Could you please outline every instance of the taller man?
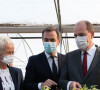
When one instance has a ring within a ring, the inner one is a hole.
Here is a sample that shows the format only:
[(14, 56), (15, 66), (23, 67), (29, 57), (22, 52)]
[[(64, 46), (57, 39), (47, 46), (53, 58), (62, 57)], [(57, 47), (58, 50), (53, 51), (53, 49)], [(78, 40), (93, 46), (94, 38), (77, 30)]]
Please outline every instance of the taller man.
[(40, 90), (42, 86), (49, 86), (52, 90), (56, 90), (57, 86), (58, 86), (57, 84), (59, 77), (61, 66), (62, 63), (64, 58), (64, 55), (63, 55), (59, 53), (57, 53), (57, 47), (59, 44), (61, 39), (60, 38), (60, 34), (56, 28), (52, 27), (48, 27), (44, 29), (42, 33), (42, 38), (45, 51), (37, 55), (31, 56), (29, 59), (26, 69), (26, 73), (25, 77), (24, 86), (25, 90)]
[(73, 90), (71, 89), (75, 88), (75, 90), (79, 90), (79, 88), (80, 88), (85, 84), (90, 88), (91, 85), (99, 85), (97, 86), (100, 90), (100, 48), (95, 45), (94, 44), (92, 40), (94, 36), (94, 31), (93, 26), (90, 22), (86, 21), (81, 21), (77, 23), (74, 28), (74, 34), (76, 41), (76, 43), (79, 49), (76, 50), (68, 53), (67, 55), (66, 53), (66, 58), (64, 62), (64, 66), (63, 64), (61, 74), (59, 82), (61, 86), (63, 89), (64, 90)]

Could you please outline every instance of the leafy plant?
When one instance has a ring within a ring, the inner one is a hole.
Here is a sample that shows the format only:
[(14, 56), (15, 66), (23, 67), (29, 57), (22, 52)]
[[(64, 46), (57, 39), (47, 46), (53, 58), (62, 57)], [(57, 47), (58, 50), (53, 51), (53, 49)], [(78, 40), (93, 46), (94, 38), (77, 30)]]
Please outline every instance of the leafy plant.
[[(81, 88), (79, 89), (82, 90), (100, 90), (100, 89), (97, 89), (96, 86), (98, 85), (91, 85), (90, 89), (88, 89), (88, 86), (87, 88), (86, 84)], [(75, 90), (75, 88), (71, 89), (74, 90)]]
[(46, 86), (44, 86), (40, 89), (43, 90), (50, 90), (50, 87)]
[(96, 88), (97, 85), (93, 85), (92, 84), (91, 89)]
[[(40, 89), (43, 90), (50, 90), (51, 88), (47, 86), (44, 86)], [(61, 88), (61, 90), (62, 90), (62, 89)]]

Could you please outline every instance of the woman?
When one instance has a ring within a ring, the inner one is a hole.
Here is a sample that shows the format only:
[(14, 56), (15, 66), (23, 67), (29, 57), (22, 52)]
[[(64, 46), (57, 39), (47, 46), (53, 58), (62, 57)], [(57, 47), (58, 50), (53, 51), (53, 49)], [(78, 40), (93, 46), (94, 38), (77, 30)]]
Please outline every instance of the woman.
[(12, 41), (9, 37), (5, 36), (0, 36), (0, 90), (23, 90), (22, 87), (23, 89), (22, 85), (23, 87), (22, 83), (23, 85), (22, 73), (21, 69), (20, 69), (13, 67), (9, 66), (9, 64), (13, 62), (14, 56), (14, 45)]

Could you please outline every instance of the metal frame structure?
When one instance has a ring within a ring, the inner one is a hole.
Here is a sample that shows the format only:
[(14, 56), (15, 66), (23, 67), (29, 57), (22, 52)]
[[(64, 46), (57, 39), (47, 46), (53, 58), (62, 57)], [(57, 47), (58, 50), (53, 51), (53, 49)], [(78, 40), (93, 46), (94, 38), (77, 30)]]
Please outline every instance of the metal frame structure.
[[(41, 33), (43, 29), (47, 27), (48, 26), (4, 26), (6, 27), (0, 26), (0, 33)], [(73, 33), (74, 27), (74, 25), (62, 25), (62, 32), (65, 33)], [(94, 25), (94, 28), (95, 32), (99, 33), (100, 31), (100, 25)], [(57, 27), (59, 26), (55, 25), (53, 26)]]

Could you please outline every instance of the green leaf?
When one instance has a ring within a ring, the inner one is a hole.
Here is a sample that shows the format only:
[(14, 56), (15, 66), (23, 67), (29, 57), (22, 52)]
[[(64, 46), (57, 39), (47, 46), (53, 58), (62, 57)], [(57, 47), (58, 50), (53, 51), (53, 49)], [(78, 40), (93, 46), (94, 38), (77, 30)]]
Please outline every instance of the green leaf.
[[(98, 85), (91, 85), (91, 88), (89, 89), (88, 88), (86, 85), (86, 84), (82, 87), (84, 88), (80, 88), (80, 90), (95, 90), (100, 90), (100, 89), (97, 89), (96, 86)], [(75, 88), (74, 88), (71, 90), (75, 90)]]
[(80, 88), (80, 90), (83, 90), (83, 88)]
[(97, 87), (95, 86), (99, 86), (97, 85), (91, 85), (90, 89), (91, 88), (92, 89)]
[(75, 88), (71, 89), (74, 90), (75, 90)]
[(44, 86), (40, 89), (43, 90), (50, 90), (50, 87), (46, 86)]
[(88, 90), (88, 86), (87, 88), (86, 83), (83, 87), (83, 90)]

